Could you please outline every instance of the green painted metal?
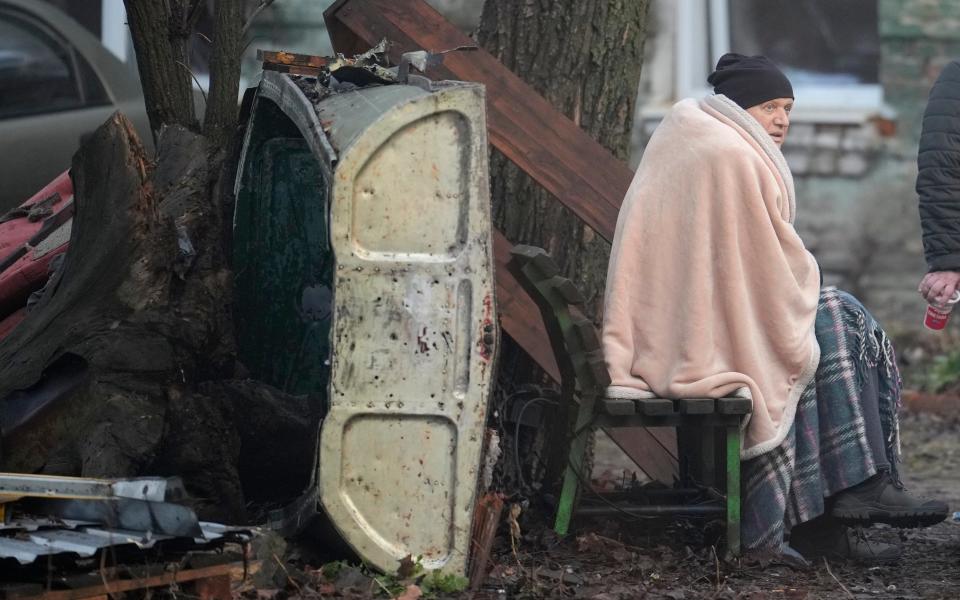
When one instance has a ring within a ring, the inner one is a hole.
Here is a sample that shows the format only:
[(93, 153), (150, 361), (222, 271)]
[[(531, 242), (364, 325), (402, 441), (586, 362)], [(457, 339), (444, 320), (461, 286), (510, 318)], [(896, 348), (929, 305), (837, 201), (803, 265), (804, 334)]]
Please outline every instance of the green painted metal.
[(557, 534), (563, 536), (567, 534), (576, 502), (583, 471), (584, 456), (589, 435), (589, 426), (594, 414), (595, 398), (591, 396), (581, 398), (575, 425), (571, 433), (579, 432), (571, 443), (568, 462), (564, 475), (562, 489), (557, 508), (554, 529)]
[(733, 556), (739, 556), (741, 552), (740, 527), (741, 523), (741, 487), (740, 460), (741, 436), (739, 424), (731, 424), (726, 427), (726, 475), (727, 499), (726, 503), (727, 515), (727, 549)]
[[(558, 269), (542, 249), (519, 246), (513, 250), (514, 262), (511, 266), (518, 275), (518, 281), (526, 288), (545, 316), (545, 323), (561, 376), (561, 410), (570, 410), (566, 439), (570, 440), (564, 467), (563, 483), (553, 528), (558, 535), (567, 535), (584, 473), (584, 458), (592, 425), (596, 417), (596, 400), (609, 381), (605, 369), (598, 373), (591, 368), (591, 360), (599, 360), (598, 350), (587, 346), (578, 327), (584, 319), (582, 315), (575, 315), (571, 310), (571, 297), (574, 303), (582, 301), (576, 288), (565, 278), (556, 275)], [(595, 334), (590, 324), (590, 332)]]
[(235, 310), (239, 358), (253, 377), (292, 394), (310, 394), (325, 398), (330, 372), (330, 329), (331, 325), (333, 256), (330, 246), (329, 229), (328, 186), (319, 162), (291, 121), (269, 100), (259, 100), (255, 106), (249, 144), (245, 156), (237, 199), (234, 228)]

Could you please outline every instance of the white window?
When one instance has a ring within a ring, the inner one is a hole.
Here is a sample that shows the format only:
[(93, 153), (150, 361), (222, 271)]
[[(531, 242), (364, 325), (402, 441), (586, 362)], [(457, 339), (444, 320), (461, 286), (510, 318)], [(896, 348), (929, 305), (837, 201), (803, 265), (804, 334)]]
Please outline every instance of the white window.
[(821, 121), (846, 121), (882, 107), (882, 91), (879, 80), (880, 55), (877, 0), (677, 0), (676, 92), (679, 97), (702, 96), (712, 92), (706, 80), (721, 55), (730, 51), (749, 55), (764, 54), (780, 66), (792, 82), (797, 100), (795, 110), (798, 117), (813, 117)]

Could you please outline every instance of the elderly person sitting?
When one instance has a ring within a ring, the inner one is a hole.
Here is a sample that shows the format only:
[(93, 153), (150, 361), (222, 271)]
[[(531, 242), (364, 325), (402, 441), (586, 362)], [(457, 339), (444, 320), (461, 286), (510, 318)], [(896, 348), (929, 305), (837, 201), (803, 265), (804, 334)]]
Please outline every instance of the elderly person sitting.
[(794, 93), (787, 77), (766, 57), (726, 54), (709, 78), (716, 94), (699, 101), (688, 99), (675, 104), (652, 136), (620, 211), (607, 278), (603, 335), (604, 352), (613, 383), (607, 394), (616, 398), (652, 393), (666, 398), (745, 396), (753, 399), (753, 413), (744, 425), (742, 537), (747, 548), (789, 551), (787, 544), (809, 557), (820, 555), (888, 559), (899, 557), (898, 547), (866, 542), (847, 531), (845, 524), (889, 523), (906, 528), (941, 522), (948, 510), (944, 503), (919, 501), (905, 492), (897, 476), (899, 380), (893, 349), (878, 323), (854, 297), (833, 288), (821, 289), (820, 269), (793, 227), (796, 211), (792, 176), (780, 150), (788, 132)]

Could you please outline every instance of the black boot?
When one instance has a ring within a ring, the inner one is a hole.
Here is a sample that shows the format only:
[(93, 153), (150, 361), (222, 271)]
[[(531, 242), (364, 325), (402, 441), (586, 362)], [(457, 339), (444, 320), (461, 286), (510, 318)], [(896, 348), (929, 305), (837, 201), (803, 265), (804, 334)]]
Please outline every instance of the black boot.
[(830, 516), (822, 516), (814, 520), (795, 526), (790, 533), (789, 545), (810, 561), (823, 557), (830, 559), (851, 560), (863, 563), (889, 563), (898, 560), (901, 555), (901, 549), (897, 546), (880, 542), (869, 542), (861, 530), (854, 531)]
[(942, 521), (949, 515), (949, 507), (943, 502), (919, 499), (910, 495), (899, 482), (894, 480), (889, 472), (881, 471), (869, 479), (836, 495), (829, 514), (847, 524), (854, 525), (862, 525), (876, 523), (885, 523), (902, 528), (913, 528), (930, 526)]

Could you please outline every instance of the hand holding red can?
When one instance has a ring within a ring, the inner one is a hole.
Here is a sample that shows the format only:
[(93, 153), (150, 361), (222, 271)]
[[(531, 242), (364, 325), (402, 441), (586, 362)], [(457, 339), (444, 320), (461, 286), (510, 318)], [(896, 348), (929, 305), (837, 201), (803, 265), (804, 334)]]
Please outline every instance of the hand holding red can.
[(960, 289), (954, 293), (954, 294), (945, 304), (935, 303), (928, 304), (924, 320), (924, 326), (928, 329), (938, 331), (943, 330), (948, 321), (953, 308), (960, 299)]

